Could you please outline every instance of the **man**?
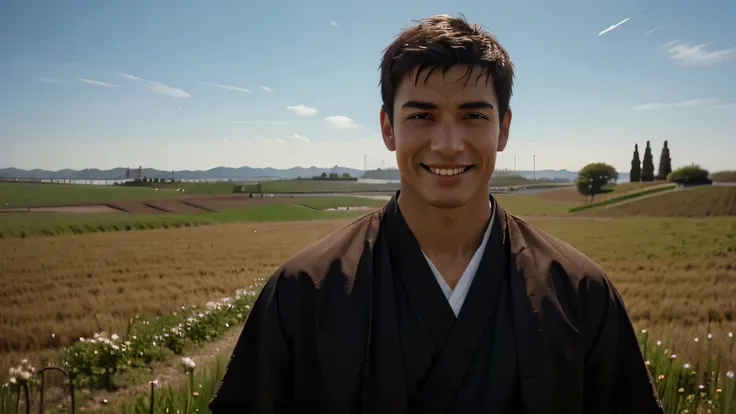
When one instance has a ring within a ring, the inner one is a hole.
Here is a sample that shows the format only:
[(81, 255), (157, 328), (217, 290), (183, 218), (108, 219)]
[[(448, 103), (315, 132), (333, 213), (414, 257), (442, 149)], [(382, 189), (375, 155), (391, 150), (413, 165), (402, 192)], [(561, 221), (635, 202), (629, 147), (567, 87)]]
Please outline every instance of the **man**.
[(487, 191), (497, 155), (507, 144), (512, 116), (509, 106), (515, 70), (505, 50), (492, 35), (461, 19), (439, 14), (403, 31), (385, 51), (381, 67), (381, 130), (386, 147), (396, 153), (402, 186), (384, 208), (363, 217), (301, 251), (280, 267), (265, 285), (243, 329), (222, 382), (209, 408), (215, 413), (523, 413), (538, 414), (615, 413), (638, 414), (662, 412), (623, 303), (603, 271), (595, 263), (570, 246), (506, 212)]

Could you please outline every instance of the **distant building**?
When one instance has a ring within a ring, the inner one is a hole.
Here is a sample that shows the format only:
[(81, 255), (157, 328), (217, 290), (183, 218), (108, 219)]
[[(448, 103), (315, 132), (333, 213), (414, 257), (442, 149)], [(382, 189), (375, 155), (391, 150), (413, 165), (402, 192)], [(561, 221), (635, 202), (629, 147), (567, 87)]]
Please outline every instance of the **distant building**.
[(128, 179), (140, 179), (143, 177), (142, 170), (142, 165), (138, 167), (140, 168), (131, 170), (130, 168), (127, 168), (125, 178)]

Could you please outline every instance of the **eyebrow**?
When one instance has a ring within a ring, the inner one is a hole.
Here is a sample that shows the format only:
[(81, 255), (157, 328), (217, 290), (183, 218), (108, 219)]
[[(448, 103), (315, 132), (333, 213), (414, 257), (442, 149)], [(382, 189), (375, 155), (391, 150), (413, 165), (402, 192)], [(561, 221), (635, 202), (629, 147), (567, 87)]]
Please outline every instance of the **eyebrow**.
[[(490, 102), (483, 100), (475, 101), (465, 102), (457, 106), (460, 109), (493, 109), (494, 107)], [(428, 110), (431, 109), (437, 109), (437, 105), (433, 103), (414, 100), (410, 100), (405, 103), (400, 107), (405, 108), (412, 108)]]

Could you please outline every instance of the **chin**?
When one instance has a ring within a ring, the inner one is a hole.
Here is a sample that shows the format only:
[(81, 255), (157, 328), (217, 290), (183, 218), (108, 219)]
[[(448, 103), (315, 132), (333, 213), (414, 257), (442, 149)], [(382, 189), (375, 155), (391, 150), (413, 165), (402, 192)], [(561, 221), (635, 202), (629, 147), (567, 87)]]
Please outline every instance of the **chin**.
[(450, 191), (442, 189), (433, 191), (433, 189), (428, 189), (423, 192), (422, 196), (427, 204), (435, 208), (442, 209), (453, 209), (461, 207), (468, 203), (474, 196), (468, 192)]

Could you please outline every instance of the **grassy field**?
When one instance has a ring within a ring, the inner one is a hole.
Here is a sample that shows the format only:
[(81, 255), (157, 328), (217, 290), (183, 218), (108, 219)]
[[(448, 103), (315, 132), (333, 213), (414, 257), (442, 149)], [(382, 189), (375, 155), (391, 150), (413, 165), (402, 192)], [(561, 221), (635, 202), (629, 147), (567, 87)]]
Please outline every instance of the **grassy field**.
[[(145, 187), (111, 186), (72, 184), (52, 184), (0, 182), (0, 208), (7, 204), (7, 207), (26, 207), (72, 205), (95, 203), (106, 203), (123, 200), (152, 200), (187, 195), (229, 194), (235, 192), (236, 182), (217, 182), (205, 183), (188, 182), (166, 183), (152, 183)], [(245, 193), (294, 193), (371, 192), (392, 192), (398, 189), (398, 184), (378, 184), (336, 180), (275, 180), (242, 184)], [(533, 187), (554, 187), (560, 184), (538, 182), (531, 180), (512, 177), (502, 177), (491, 180), (491, 186), (498, 187), (522, 185), (529, 185)]]
[[(307, 197), (287, 199), (284, 204), (266, 204), (191, 215), (163, 214), (154, 215), (115, 213), (12, 213), (0, 215), (0, 233), (18, 235), (18, 230), (30, 235), (82, 233), (75, 236), (11, 238), (0, 239), (0, 384), (11, 367), (27, 354), (39, 365), (38, 359), (97, 331), (125, 333), (133, 315), (168, 315), (184, 306), (199, 305), (231, 295), (234, 291), (268, 275), (298, 250), (367, 211), (326, 211), (338, 207), (378, 207), (386, 201), (349, 197)], [(723, 369), (736, 370), (736, 348), (728, 333), (736, 333), (736, 218), (736, 187), (706, 187), (668, 192), (619, 205), (597, 207), (572, 215), (566, 212), (580, 202), (559, 195), (568, 188), (535, 195), (503, 194), (495, 196), (503, 207), (580, 249), (604, 267), (622, 296), (638, 331), (646, 329), (649, 341), (665, 340), (667, 349), (685, 364), (705, 364), (708, 355), (721, 354)], [(619, 196), (644, 189), (626, 184), (614, 191)], [(99, 231), (126, 229), (153, 228), (147, 232), (121, 231), (109, 235)], [(699, 217), (648, 217), (654, 215), (683, 215), (683, 210)], [(715, 213), (733, 215), (729, 217), (709, 217)]]
[(607, 208), (599, 208), (588, 210), (585, 214), (614, 217), (644, 216), (653, 217), (698, 217), (721, 216), (736, 216), (736, 187), (720, 186), (705, 186), (692, 188), (679, 189), (651, 197), (645, 197), (639, 200), (633, 200), (629, 202), (613, 205)]
[[(498, 194), (493, 197), (506, 209), (514, 214), (524, 216), (559, 215), (566, 215), (569, 209), (575, 207), (577, 204), (567, 201), (544, 199), (536, 195), (522, 194)], [(558, 190), (550, 190), (553, 191), (560, 191)]]
[(0, 238), (43, 236), (55, 236), (67, 234), (74, 234), (174, 228), (243, 221), (277, 221), (312, 220), (357, 217), (366, 211), (355, 210), (325, 211), (328, 209), (342, 207), (377, 207), (383, 205), (386, 201), (354, 197), (303, 197), (284, 200), (284, 204), (257, 205), (196, 214), (139, 214), (117, 213), (14, 213), (0, 214)]
[(0, 208), (6, 204), (11, 207), (51, 206), (109, 202), (130, 199), (150, 199), (174, 197), (182, 193), (178, 193), (173, 189), (161, 189), (157, 191), (153, 188), (138, 187), (106, 186), (74, 184), (48, 184), (26, 183), (12, 183), (2, 182), (0, 186)]
[(602, 207), (609, 207), (639, 200), (644, 198), (662, 195), (661, 193), (672, 191), (677, 187), (673, 184), (663, 184), (665, 185), (651, 186), (645, 189), (623, 192), (618, 192), (614, 195), (600, 202), (600, 200), (577, 206), (569, 210), (570, 213), (574, 213), (587, 210), (594, 209), (601, 210)]
[[(652, 182), (627, 182), (607, 187), (610, 191), (606, 193), (600, 194), (595, 197), (595, 202), (605, 201), (611, 198), (617, 197), (624, 193), (636, 191), (642, 191), (651, 187), (666, 184), (664, 181), (654, 181)], [(588, 203), (589, 199), (579, 193), (575, 186), (567, 186), (567, 187), (551, 191), (546, 191), (539, 194), (539, 197), (548, 200), (568, 202), (578, 204)]]

